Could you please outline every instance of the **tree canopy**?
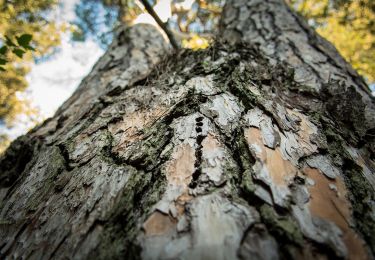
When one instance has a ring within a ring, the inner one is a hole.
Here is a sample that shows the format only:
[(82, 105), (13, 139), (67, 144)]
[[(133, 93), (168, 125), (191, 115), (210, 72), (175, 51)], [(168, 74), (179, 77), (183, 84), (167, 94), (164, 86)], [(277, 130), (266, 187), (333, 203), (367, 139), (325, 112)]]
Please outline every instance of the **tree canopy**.
[[(57, 0), (21, 0), (17, 1), (5, 0), (0, 0), (0, 43), (2, 59), (2, 70), (0, 73), (0, 123), (11, 125), (18, 113), (25, 112), (31, 112), (20, 94), (27, 88), (27, 82), (25, 77), (30, 70), (30, 66), (32, 62), (53, 53), (54, 48), (60, 43), (60, 33), (65, 27), (50, 20), (47, 14), (58, 4)], [(33, 49), (33, 52), (27, 52), (26, 49)], [(9, 47), (14, 49), (11, 51), (6, 51)]]
[[(38, 61), (52, 54), (55, 48), (60, 42), (61, 32), (65, 30), (65, 25), (54, 22), (49, 16), (50, 12), (58, 5), (58, 0), (0, 0), (0, 105), (0, 126), (12, 126), (15, 122), (17, 115), (23, 114), (27, 116), (37, 115), (37, 109), (33, 107), (27, 97), (23, 92), (27, 87), (26, 75), (30, 72), (30, 67), (34, 61)], [(0, 134), (0, 152), (9, 142), (9, 137), (4, 134)]]

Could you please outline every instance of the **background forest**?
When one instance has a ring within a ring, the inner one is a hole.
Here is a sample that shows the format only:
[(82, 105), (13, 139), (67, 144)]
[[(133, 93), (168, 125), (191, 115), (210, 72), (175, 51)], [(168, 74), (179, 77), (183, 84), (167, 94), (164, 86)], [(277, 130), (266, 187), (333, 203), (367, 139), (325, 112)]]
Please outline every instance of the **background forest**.
[[(10, 141), (53, 114), (58, 107), (72, 92), (94, 63), (111, 42), (113, 34), (117, 27), (124, 25), (130, 26), (136, 23), (149, 23), (157, 25), (153, 17), (148, 14), (142, 2), (135, 0), (0, 0), (0, 153), (7, 147)], [(365, 79), (370, 86), (374, 86), (375, 76), (375, 0), (287, 0), (288, 4), (307, 20), (310, 25), (321, 35), (333, 43), (339, 51)], [(165, 0), (149, 1), (161, 21), (165, 23), (174, 36), (177, 44), (184, 48), (198, 49), (207, 47), (214, 38), (216, 29), (219, 25), (219, 19), (225, 0)]]

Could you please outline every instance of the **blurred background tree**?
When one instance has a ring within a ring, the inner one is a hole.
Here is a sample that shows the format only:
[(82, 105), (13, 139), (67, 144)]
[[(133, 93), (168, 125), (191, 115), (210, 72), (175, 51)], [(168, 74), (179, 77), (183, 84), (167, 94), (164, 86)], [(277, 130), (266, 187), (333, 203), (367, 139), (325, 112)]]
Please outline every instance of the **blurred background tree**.
[(306, 18), (310, 25), (314, 27), (318, 33), (328, 40), (333, 43), (338, 50), (367, 81), (370, 84), (375, 82), (375, 0), (289, 0), (289, 4), (304, 17)]

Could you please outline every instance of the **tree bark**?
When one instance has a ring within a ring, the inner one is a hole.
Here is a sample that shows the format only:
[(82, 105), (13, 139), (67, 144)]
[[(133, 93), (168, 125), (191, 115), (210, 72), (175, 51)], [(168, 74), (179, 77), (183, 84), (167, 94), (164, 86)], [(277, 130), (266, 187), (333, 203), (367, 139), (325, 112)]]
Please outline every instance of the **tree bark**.
[(139, 25), (119, 31), (117, 38), (70, 99), (59, 109), (55, 116), (13, 143), (0, 160), (0, 258), (46, 259), (50, 258), (99, 259), (177, 259), (230, 259), (329, 258), (372, 259), (375, 247), (374, 170), (374, 102), (363, 79), (342, 59), (333, 46), (318, 36), (280, 0), (256, 1), (228, 0), (224, 9), (219, 39), (209, 49), (196, 52), (185, 50), (169, 55), (170, 50), (157, 30), (148, 25)]

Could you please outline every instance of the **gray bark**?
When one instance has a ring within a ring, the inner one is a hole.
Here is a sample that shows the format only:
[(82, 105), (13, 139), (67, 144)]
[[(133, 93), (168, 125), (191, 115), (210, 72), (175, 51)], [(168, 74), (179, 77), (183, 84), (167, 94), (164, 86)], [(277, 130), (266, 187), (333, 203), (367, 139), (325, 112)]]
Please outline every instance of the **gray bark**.
[(170, 50), (157, 30), (148, 25), (140, 25), (120, 31), (115, 41), (73, 95), (50, 120), (15, 141), (0, 160), (0, 258), (57, 259), (125, 258), (164, 259), (236, 259), (323, 258), (371, 259), (375, 248), (374, 189), (374, 103), (365, 83), (330, 44), (311, 31), (281, 0), (257, 1), (229, 0), (224, 10), (219, 39), (210, 49), (197, 52), (185, 50), (169, 55)]

